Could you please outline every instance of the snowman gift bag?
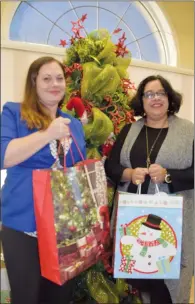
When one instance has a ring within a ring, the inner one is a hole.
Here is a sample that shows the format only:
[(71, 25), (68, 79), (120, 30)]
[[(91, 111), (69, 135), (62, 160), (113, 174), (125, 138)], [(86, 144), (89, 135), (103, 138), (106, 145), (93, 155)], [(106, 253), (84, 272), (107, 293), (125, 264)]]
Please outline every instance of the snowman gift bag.
[(118, 207), (116, 223), (115, 246), (114, 273), (114, 278), (160, 279), (178, 279), (180, 275), (181, 245), (182, 227), (182, 206), (183, 202), (182, 197), (178, 196), (158, 195), (150, 195), (134, 194), (118, 192)]

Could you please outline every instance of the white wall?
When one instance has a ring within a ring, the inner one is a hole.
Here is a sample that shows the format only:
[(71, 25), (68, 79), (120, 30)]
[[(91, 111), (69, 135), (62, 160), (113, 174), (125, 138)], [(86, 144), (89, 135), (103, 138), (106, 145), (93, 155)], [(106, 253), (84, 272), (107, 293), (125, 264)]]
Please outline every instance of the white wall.
[[(58, 59), (62, 60), (64, 56), (64, 49), (47, 46), (14, 42), (2, 42), (1, 61), (1, 108), (6, 101), (21, 101), (23, 94), (24, 85), (27, 72), (27, 70), (32, 61), (41, 56), (50, 55)], [(139, 61), (132, 61), (129, 70), (130, 79), (137, 84), (146, 77), (153, 74), (160, 74), (169, 80), (172, 84), (174, 88), (183, 94), (183, 104), (180, 111), (179, 116), (194, 121), (194, 78), (193, 71), (189, 70), (183, 70), (162, 65)]]
[(155, 67), (148, 68), (144, 67), (130, 66), (129, 71), (130, 77), (136, 84), (137, 86), (141, 80), (150, 75), (155, 74), (159, 74), (166, 78), (166, 79), (170, 81), (174, 89), (182, 93), (183, 97), (183, 103), (181, 107), (180, 111), (178, 114), (180, 117), (188, 119), (193, 122), (194, 122), (194, 77), (192, 73), (186, 74), (183, 73), (183, 71), (174, 69), (174, 70), (167, 71), (163, 68), (162, 70), (160, 66), (159, 64), (159, 66), (154, 68)]

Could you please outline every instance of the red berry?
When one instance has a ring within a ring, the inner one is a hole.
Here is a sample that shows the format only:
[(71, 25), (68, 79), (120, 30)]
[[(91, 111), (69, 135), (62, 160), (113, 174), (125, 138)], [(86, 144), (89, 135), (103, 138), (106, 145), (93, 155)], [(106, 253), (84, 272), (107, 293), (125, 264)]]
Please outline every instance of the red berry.
[(88, 204), (84, 203), (83, 206), (84, 209), (88, 209), (89, 208)]
[(76, 231), (76, 227), (74, 226), (70, 226), (69, 229), (71, 232), (75, 232)]

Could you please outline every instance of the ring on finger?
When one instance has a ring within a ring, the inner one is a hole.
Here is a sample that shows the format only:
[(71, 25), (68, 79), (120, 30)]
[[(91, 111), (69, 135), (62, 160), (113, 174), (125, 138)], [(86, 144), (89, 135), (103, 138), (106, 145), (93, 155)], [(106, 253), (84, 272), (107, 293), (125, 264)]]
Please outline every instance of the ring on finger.
[(138, 179), (135, 181), (136, 185), (138, 185), (142, 182)]

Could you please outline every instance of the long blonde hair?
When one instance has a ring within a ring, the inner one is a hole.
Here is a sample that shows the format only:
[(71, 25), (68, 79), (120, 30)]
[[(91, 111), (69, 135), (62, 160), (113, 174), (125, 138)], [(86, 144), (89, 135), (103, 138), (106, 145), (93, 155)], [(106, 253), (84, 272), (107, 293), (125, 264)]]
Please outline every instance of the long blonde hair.
[[(35, 128), (44, 130), (48, 127), (51, 122), (51, 118), (50, 116), (46, 111), (45, 107), (39, 102), (36, 90), (36, 78), (41, 67), (45, 64), (52, 63), (50, 62), (55, 62), (59, 64), (59, 65), (62, 69), (65, 77), (65, 73), (63, 65), (61, 62), (53, 58), (54, 57), (42, 57), (36, 60), (30, 65), (27, 76), (26, 81), (24, 93), (24, 97), (21, 106), (21, 119), (26, 121), (28, 128), (31, 129)], [(62, 104), (63, 100), (59, 101), (59, 106)]]

